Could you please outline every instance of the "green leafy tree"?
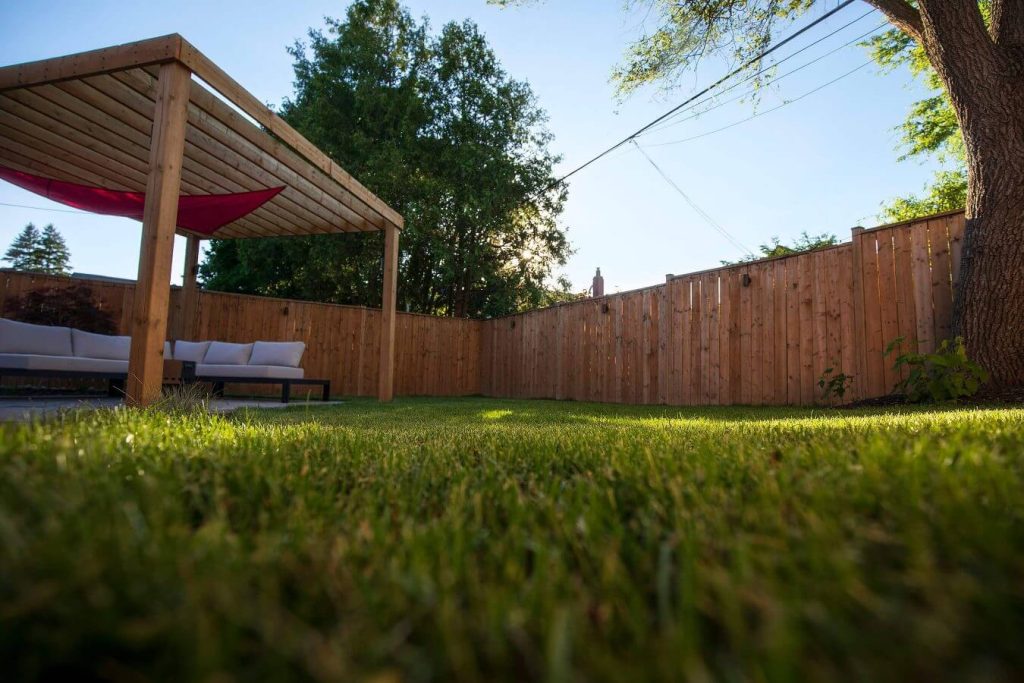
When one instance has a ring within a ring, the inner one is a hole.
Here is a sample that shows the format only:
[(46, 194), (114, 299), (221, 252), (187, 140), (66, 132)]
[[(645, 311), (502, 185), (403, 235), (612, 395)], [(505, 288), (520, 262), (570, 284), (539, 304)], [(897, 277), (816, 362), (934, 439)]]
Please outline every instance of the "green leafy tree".
[(943, 165), (922, 195), (914, 194), (893, 199), (883, 205), (882, 219), (888, 222), (904, 221), (936, 213), (961, 209), (966, 206), (968, 181), (965, 150), (959, 124), (948, 95), (943, 88), (942, 83), (929, 61), (922, 46), (898, 29), (891, 29), (865, 42), (875, 62), (887, 72), (904, 68), (924, 83), (931, 92), (929, 96), (914, 103), (905, 121), (899, 126), (901, 155), (900, 161), (930, 158), (937, 158)]
[(44, 229), (39, 241), (39, 247), (42, 272), (53, 275), (61, 275), (70, 273), (70, 252), (62, 235), (53, 225), (49, 224)]
[[(1024, 297), (1024, 278), (1016, 277), (1024, 265), (1024, 110), (1024, 1), (1012, 0), (862, 0), (882, 13), (897, 30), (917, 45), (944, 90), (961, 131), (967, 176), (966, 209), (967, 221), (961, 266), (961, 279), (953, 307), (953, 335), (962, 337), (969, 353), (991, 371), (994, 384), (1024, 385), (1024, 317), (1019, 314)], [(627, 94), (648, 83), (674, 84), (679, 76), (710, 54), (727, 55), (740, 64), (754, 59), (800, 16), (828, 4), (811, 0), (703, 0), (694, 3), (675, 0), (627, 0), (626, 5), (645, 9), (656, 29), (643, 35), (629, 47), (624, 63), (613, 75), (621, 91)], [(516, 0), (491, 0), (499, 4), (516, 4)]]
[(731, 265), (807, 252), (827, 248), (839, 244), (838, 238), (833, 234), (824, 233), (813, 236), (804, 230), (789, 246), (782, 243), (779, 237), (772, 237), (768, 243), (759, 245), (758, 253), (746, 256), (736, 261), (722, 261), (722, 265)]
[[(311, 30), (308, 42), (294, 44), (295, 95), (281, 106), (281, 116), (406, 217), (401, 239), (399, 309), (460, 316), (498, 315), (537, 305), (568, 289), (550, 274), (571, 252), (564, 232), (555, 224), (565, 199), (565, 188), (555, 183), (552, 168), (557, 159), (548, 149), (552, 137), (528, 84), (509, 78), (473, 22), (449, 23), (433, 35), (426, 21), (418, 22), (395, 0), (359, 0), (350, 6), (343, 20), (327, 20), (326, 31)], [(296, 297), (329, 302), (377, 305), (380, 299), (382, 242), (379, 235), (333, 235), (320, 237), (214, 242), (200, 273), (206, 287), (214, 289)]]

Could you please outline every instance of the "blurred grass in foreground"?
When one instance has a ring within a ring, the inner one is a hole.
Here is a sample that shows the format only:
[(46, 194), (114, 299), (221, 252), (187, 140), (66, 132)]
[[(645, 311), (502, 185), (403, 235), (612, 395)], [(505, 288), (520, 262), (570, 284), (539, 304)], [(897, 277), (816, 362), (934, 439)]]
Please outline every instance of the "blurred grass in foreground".
[(9, 680), (58, 675), (133, 680), (367, 679), (389, 680), (1001, 680), (1024, 675), (1024, 410), (882, 412), (787, 409), (677, 409), (531, 401), (406, 399), (387, 406), (360, 400), (337, 406), (245, 413), (231, 417), (122, 411), (78, 415), (45, 424), (0, 427), (0, 654)]

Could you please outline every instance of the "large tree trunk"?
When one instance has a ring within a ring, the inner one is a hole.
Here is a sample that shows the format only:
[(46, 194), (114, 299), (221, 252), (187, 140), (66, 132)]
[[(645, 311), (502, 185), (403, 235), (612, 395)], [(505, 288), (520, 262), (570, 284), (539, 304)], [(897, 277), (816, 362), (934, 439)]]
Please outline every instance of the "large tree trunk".
[(966, 229), (961, 269), (961, 283), (954, 300), (953, 334), (963, 337), (969, 355), (991, 372), (993, 383), (1004, 385), (1024, 385), (1024, 82), (1013, 92), (1002, 92), (1000, 97), (988, 97), (975, 113), (972, 129), (964, 131), (968, 152), (969, 185)]
[(986, 28), (976, 0), (918, 0), (918, 12), (903, 0), (867, 0), (887, 14), (893, 23), (920, 42), (945, 86), (960, 124), (966, 147), (969, 180), (966, 230), (959, 289), (954, 299), (953, 334), (964, 338), (969, 355), (989, 370), (996, 385), (1024, 385), (1024, 0), (992, 0), (993, 22)]

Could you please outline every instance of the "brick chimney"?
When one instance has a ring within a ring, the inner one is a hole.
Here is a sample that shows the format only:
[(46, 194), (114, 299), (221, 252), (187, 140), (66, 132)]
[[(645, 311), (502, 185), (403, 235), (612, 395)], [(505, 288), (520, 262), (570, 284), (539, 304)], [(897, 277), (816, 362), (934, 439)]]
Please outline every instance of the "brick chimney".
[(600, 268), (596, 268), (596, 273), (593, 279), (592, 288), (592, 297), (600, 297), (604, 295), (604, 280), (601, 274)]

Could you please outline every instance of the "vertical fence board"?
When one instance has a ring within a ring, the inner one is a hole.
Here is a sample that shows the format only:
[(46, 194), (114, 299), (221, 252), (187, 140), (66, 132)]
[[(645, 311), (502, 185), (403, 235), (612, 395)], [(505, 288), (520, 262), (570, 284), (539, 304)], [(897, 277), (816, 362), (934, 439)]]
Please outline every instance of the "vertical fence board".
[[(893, 230), (889, 229), (876, 231), (878, 247), (878, 283), (880, 302), (881, 336), (883, 353), (889, 344), (899, 337), (898, 301), (899, 297), (896, 284), (894, 242)], [(885, 391), (891, 391), (899, 380), (891, 356), (887, 357), (883, 356), (881, 361), (882, 365)]]
[(931, 262), (933, 305), (935, 311), (934, 322), (934, 338), (937, 344), (951, 336), (952, 290), (952, 270), (950, 259), (949, 218), (937, 218), (929, 222), (929, 230), (931, 249)]

